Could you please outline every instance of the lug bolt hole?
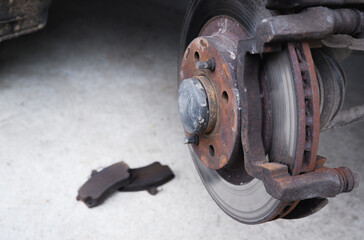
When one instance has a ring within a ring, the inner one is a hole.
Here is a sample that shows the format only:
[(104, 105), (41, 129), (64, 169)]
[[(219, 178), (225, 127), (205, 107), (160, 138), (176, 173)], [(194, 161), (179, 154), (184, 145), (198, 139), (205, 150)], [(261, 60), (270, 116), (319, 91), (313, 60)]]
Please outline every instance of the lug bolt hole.
[(185, 60), (186, 59), (188, 59), (190, 55), (191, 51), (191, 50), (189, 47), (186, 52)]
[(200, 61), (200, 56), (198, 52), (196, 51), (194, 55), (195, 61), (198, 62)]
[(208, 47), (208, 44), (206, 40), (200, 40), (200, 42), (201, 46), (205, 48)]
[(224, 103), (228, 103), (229, 99), (228, 93), (225, 91), (223, 91), (222, 96), (223, 101)]
[(215, 150), (213, 146), (211, 144), (209, 147), (209, 152), (211, 157), (214, 157), (215, 155)]

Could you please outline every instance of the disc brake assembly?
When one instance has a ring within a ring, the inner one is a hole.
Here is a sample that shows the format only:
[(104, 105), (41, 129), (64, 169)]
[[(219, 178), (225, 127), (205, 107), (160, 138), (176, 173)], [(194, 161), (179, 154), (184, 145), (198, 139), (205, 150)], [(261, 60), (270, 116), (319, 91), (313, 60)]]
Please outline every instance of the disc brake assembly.
[(315, 213), (327, 204), (327, 198), (351, 191), (359, 184), (359, 175), (347, 167), (329, 168), (324, 166), (326, 159), (317, 155), (320, 131), (331, 125), (338, 115), (344, 98), (346, 81), (337, 57), (328, 50), (329, 43), (346, 50), (353, 46), (362, 50), (363, 40), (357, 37), (364, 28), (364, 13), (356, 8), (360, 1), (351, 1), (344, 6), (349, 8), (340, 8), (338, 1), (289, 1), (217, 0), (194, 0), (190, 4), (185, 20), (181, 46), (178, 99), (179, 111), (192, 157), (203, 183), (217, 204), (231, 217), (243, 223), (255, 224), (282, 218), (292, 219), (304, 217)]

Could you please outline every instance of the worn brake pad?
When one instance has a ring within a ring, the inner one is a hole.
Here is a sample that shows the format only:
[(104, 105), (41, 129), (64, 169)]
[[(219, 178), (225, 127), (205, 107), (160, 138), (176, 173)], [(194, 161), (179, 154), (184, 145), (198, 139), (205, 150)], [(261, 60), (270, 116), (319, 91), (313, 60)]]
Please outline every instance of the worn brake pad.
[(104, 169), (99, 172), (95, 171), (96, 170), (92, 171), (91, 177), (78, 191), (78, 195), (76, 199), (82, 201), (90, 208), (94, 207), (100, 204), (110, 195), (121, 187), (129, 183), (130, 179), (129, 167), (123, 162), (119, 162), (108, 167)]
[(158, 194), (157, 187), (158, 187), (168, 182), (174, 178), (174, 174), (168, 166), (164, 166), (157, 162), (156, 162), (144, 167), (134, 169), (130, 169), (129, 172), (133, 180), (127, 185), (120, 188), (119, 191), (125, 192), (134, 191), (139, 191), (146, 190), (152, 195)]
[(118, 190), (123, 192), (147, 190), (150, 194), (154, 195), (158, 192), (157, 187), (161, 186), (174, 178), (174, 174), (168, 166), (164, 166), (157, 162), (154, 163), (145, 167), (134, 169), (129, 169), (128, 165), (123, 162), (119, 162), (101, 170), (100, 172), (92, 171), (91, 177), (78, 191), (78, 195), (76, 199), (82, 201), (90, 208), (100, 205), (107, 197)]

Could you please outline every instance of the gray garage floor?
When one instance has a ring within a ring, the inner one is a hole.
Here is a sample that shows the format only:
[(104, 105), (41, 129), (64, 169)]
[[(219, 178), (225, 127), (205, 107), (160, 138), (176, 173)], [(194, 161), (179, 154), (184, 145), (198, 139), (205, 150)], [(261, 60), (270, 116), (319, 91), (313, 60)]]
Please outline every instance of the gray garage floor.
[[(177, 114), (176, 99), (176, 83), (177, 53), (180, 27), (183, 17), (183, 3), (177, 8), (171, 8), (171, 2), (165, 1), (167, 5), (155, 4), (153, 0), (117, 1), (80, 1), (76, 2), (70, 1), (56, 1), (52, 8), (48, 27), (40, 32), (2, 43), (0, 53), (0, 239), (192, 239), (364, 239), (364, 183), (351, 194), (344, 194), (330, 201), (329, 205), (316, 215), (302, 220), (290, 221), (281, 220), (257, 226), (248, 226), (237, 223), (224, 214), (210, 198), (199, 179), (186, 148), (182, 143), (182, 128)], [(100, 207), (90, 210), (75, 200), (78, 187), (86, 180), (92, 169), (104, 167), (121, 160), (125, 161), (132, 167), (139, 167), (157, 161), (167, 164), (175, 171), (176, 179), (164, 186), (160, 194), (152, 196), (145, 192), (116, 194)], [(347, 165), (364, 174), (364, 123), (322, 134), (319, 154), (329, 157), (329, 166)], [(364, 81), (350, 81), (349, 104), (364, 102)], [(355, 66), (349, 62), (348, 67), (354, 70)]]

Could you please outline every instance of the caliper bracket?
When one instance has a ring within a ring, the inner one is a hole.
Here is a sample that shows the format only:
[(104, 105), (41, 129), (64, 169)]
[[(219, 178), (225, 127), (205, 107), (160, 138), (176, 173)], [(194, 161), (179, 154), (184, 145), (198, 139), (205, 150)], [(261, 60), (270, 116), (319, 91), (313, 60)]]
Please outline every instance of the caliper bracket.
[(345, 167), (333, 169), (329, 168), (323, 166), (326, 159), (318, 157), (316, 163), (312, 171), (293, 176), (289, 172), (288, 167), (284, 164), (276, 162), (269, 162), (266, 157), (262, 136), (262, 113), (260, 108), (262, 99), (255, 97), (260, 95), (259, 82), (258, 78), (259, 74), (260, 56), (254, 52), (254, 46), (251, 40), (242, 40), (239, 42), (238, 57), (238, 84), (240, 91), (241, 101), (241, 117), (242, 121), (241, 134), (244, 153), (244, 162), (247, 173), (251, 176), (263, 181), (266, 191), (275, 198), (286, 202), (290, 202), (308, 199), (333, 197), (340, 193), (352, 191), (359, 183), (359, 175)]
[[(277, 163), (266, 163), (257, 165), (256, 166), (259, 172), (258, 177), (259, 179), (263, 180), (266, 189), (269, 194), (275, 198), (283, 201), (290, 202), (298, 200), (317, 198), (321, 198), (334, 197), (338, 194), (352, 191), (359, 183), (359, 175), (350, 169), (345, 167), (335, 168), (329, 168), (321, 166), (311, 172), (302, 174), (296, 176), (292, 176), (289, 174), (287, 166)], [(318, 162), (326, 161), (326, 159), (318, 156)]]

